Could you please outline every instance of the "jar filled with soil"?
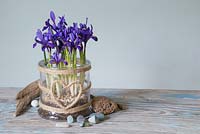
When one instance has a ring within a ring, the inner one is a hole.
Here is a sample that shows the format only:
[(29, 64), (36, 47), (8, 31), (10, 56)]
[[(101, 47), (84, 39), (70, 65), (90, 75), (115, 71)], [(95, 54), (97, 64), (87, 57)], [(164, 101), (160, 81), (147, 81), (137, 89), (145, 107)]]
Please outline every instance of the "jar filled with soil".
[(61, 67), (55, 66), (53, 65), (49, 66), (45, 64), (44, 60), (40, 61), (38, 67), (39, 72), (40, 70), (40, 77), (39, 86), (41, 90), (40, 97), (38, 113), (42, 118), (56, 120), (66, 120), (67, 116), (71, 115), (75, 117), (81, 114), (81, 115), (86, 116), (90, 114), (91, 113), (90, 98), (90, 90), (91, 84), (89, 72), (91, 68), (91, 63), (87, 60), (86, 60), (85, 64), (80, 64), (80, 60), (78, 59), (75, 67), (65, 66), (67, 67)]

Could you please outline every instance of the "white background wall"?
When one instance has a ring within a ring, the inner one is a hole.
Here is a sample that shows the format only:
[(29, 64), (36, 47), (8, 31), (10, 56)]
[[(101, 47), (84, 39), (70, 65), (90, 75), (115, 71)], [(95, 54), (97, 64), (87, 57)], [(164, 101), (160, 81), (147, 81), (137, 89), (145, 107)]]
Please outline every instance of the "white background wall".
[(0, 66), (0, 86), (11, 87), (22, 87), (35, 79), (39, 78), (39, 74), (37, 70), (37, 62), (42, 58), (42, 54), (40, 48), (32, 49), (36, 29), (41, 28), (49, 15), (50, 10), (55, 11), (56, 15), (65, 15), (69, 23), (73, 21), (84, 22), (86, 17), (89, 17), (89, 22), (93, 24), (95, 31), (99, 38), (97, 43), (91, 41), (88, 45), (88, 58), (92, 63), (91, 79), (93, 83), (93, 87), (118, 88), (151, 88), (174, 89), (200, 89), (200, 0), (108, 0), (34, 0), (0, 0)]

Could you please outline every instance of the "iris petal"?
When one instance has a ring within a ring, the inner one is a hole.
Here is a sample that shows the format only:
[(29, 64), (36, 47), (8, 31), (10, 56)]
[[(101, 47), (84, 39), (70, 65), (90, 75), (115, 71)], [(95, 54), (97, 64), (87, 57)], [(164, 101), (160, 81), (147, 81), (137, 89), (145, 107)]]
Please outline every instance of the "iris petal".
[(92, 38), (94, 41), (98, 41), (98, 38), (96, 36), (92, 36)]
[(44, 31), (49, 27), (45, 26), (44, 26), (42, 30), (43, 31)]
[(51, 20), (55, 23), (55, 15), (53, 11), (50, 11), (50, 16)]
[(37, 45), (37, 43), (34, 43), (33, 46), (34, 49)]
[(43, 38), (43, 35), (40, 29), (38, 29), (36, 33), (36, 35), (42, 42)]

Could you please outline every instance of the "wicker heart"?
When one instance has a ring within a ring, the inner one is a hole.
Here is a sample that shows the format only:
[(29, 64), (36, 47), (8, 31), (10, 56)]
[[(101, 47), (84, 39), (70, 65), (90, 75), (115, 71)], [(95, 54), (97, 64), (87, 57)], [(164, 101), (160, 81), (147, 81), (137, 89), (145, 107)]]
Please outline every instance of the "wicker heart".
[[(83, 89), (82, 85), (80, 81), (76, 81), (72, 82), (67, 85), (64, 81), (56, 80), (52, 83), (51, 88), (51, 95), (55, 101), (56, 104), (63, 109), (67, 110), (68, 109), (72, 107), (76, 104), (80, 97), (82, 93)], [(59, 97), (55, 94), (54, 89), (54, 87), (56, 83), (58, 83), (62, 85), (63, 87), (63, 91), (65, 92), (64, 96), (66, 97), (67, 94), (70, 94), (71, 98), (69, 102), (69, 100), (67, 101), (68, 103), (66, 107), (63, 103), (62, 103), (60, 98), (57, 98)], [(70, 92), (70, 87), (74, 86), (72, 85), (77, 85), (75, 86), (79, 87), (78, 93), (76, 95), (72, 95), (71, 90)]]

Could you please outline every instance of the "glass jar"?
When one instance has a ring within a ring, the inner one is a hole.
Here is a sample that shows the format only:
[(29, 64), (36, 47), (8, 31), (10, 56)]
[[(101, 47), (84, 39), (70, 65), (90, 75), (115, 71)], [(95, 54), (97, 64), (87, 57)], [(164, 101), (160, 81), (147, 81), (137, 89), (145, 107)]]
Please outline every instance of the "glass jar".
[(56, 67), (47, 67), (44, 62), (44, 60), (43, 60), (39, 62), (38, 69), (40, 72), (40, 79), (39, 86), (41, 90), (40, 97), (39, 107), (38, 112), (41, 117), (46, 119), (61, 120), (66, 120), (67, 116), (71, 115), (75, 117), (79, 115), (88, 116), (92, 111), (91, 112), (90, 99), (90, 90), (91, 84), (89, 70), (90, 72), (91, 66), (90, 61), (86, 60), (86, 64), (82, 65), (79, 64), (79, 60), (77, 60), (77, 65), (75, 69), (71, 67), (66, 67), (61, 69)]

